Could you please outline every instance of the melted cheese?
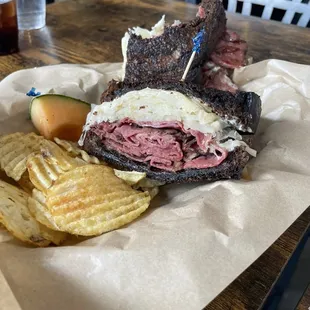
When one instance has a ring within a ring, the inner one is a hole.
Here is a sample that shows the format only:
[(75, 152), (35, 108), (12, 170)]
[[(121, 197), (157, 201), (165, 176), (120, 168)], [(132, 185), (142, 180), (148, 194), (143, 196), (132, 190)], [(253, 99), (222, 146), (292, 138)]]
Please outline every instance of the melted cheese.
[(178, 121), (182, 123), (185, 129), (192, 129), (197, 130), (206, 134), (210, 133), (213, 134), (222, 130), (223, 128), (228, 126), (228, 123), (224, 121), (212, 111), (198, 99), (188, 97), (178, 92), (146, 88), (138, 91), (131, 91), (120, 97), (110, 102), (105, 102), (100, 105), (93, 106), (92, 110), (88, 115), (84, 131), (86, 131), (94, 124), (104, 122), (113, 122), (121, 120), (127, 117), (137, 122), (145, 122)]

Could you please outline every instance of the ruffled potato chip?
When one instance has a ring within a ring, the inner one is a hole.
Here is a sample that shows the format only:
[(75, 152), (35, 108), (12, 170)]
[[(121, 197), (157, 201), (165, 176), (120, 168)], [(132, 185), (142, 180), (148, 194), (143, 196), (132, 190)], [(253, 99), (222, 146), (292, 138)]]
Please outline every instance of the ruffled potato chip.
[(142, 180), (146, 178), (146, 173), (133, 171), (125, 171), (114, 169), (114, 172), (117, 177), (123, 180), (129, 185), (131, 186), (136, 184)]
[(129, 185), (133, 187), (135, 189), (139, 189), (149, 193), (149, 194), (152, 200), (159, 192), (159, 188), (158, 187), (163, 185), (166, 183), (155, 180), (152, 180), (147, 178), (145, 173), (134, 171), (123, 171), (115, 169), (114, 168), (114, 172), (117, 177), (123, 180)]
[(30, 155), (27, 161), (27, 168), (29, 175), (30, 180), (34, 187), (41, 191), (45, 192), (58, 178), (62, 174), (77, 167), (88, 164), (80, 159), (71, 157), (57, 145), (53, 142), (49, 141), (44, 141), (40, 150), (40, 153), (37, 153)]
[(47, 246), (51, 243), (58, 245), (65, 240), (66, 234), (52, 230), (36, 221), (32, 215), (28, 208), (28, 200), (30, 196), (22, 190), (14, 186), (0, 180), (0, 223), (18, 239), (36, 246), (43, 247)]
[(150, 201), (158, 191), (157, 183), (148, 182), (145, 173), (114, 170), (93, 156), (89, 155), (78, 147), (75, 143), (55, 138), (55, 143), (35, 134), (14, 133), (0, 137), (0, 168), (4, 171), (9, 183), (19, 185), (21, 189), (0, 180), (0, 223), (17, 238), (37, 246), (47, 246), (52, 243), (57, 245), (67, 238), (68, 233), (87, 236), (99, 235), (105, 232), (119, 228), (133, 221), (149, 207)]
[(25, 171), (25, 172), (21, 177), (19, 181), (17, 181), (18, 185), (25, 191), (29, 194), (31, 194), (34, 188), (34, 186), (30, 179), (28, 171)]
[(63, 140), (58, 138), (54, 138), (54, 141), (61, 147), (68, 152), (71, 156), (75, 157), (79, 157), (87, 163), (98, 164), (105, 164), (104, 162), (100, 161), (97, 157), (89, 155), (88, 153), (78, 147), (77, 143), (76, 143), (69, 141)]
[(45, 161), (53, 166), (58, 168), (63, 171), (68, 171), (78, 166), (80, 166), (86, 163), (78, 158), (72, 158), (68, 153), (55, 143), (51, 141), (45, 139), (41, 146), (40, 150), (40, 154), (43, 156)]
[(35, 152), (40, 150), (41, 145), (44, 140), (39, 136), (34, 133), (26, 134), (20, 133), (10, 134), (11, 135), (2, 136), (0, 139), (0, 166), (2, 170), (4, 170), (7, 176), (10, 177), (16, 181), (20, 180), (20, 179), (26, 170), (26, 163), (29, 156)]
[(28, 207), (30, 211), (35, 218), (38, 222), (53, 230), (59, 231), (59, 227), (56, 224), (50, 212), (46, 206), (46, 198), (44, 194), (40, 191), (34, 188), (32, 197), (29, 197), (28, 202)]
[(119, 228), (131, 222), (135, 219), (149, 207), (151, 197), (148, 192), (141, 192), (133, 189), (123, 181), (115, 176), (112, 168), (100, 165), (86, 165), (74, 169), (61, 175), (47, 191), (46, 200), (46, 205), (52, 215), (57, 226), (61, 230), (72, 234), (88, 236), (97, 235)]

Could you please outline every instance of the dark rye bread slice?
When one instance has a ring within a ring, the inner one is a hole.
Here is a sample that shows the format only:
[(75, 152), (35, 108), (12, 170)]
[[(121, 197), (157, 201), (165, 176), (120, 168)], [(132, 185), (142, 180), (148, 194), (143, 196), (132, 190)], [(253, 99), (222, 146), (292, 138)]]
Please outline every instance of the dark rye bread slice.
[(242, 171), (251, 156), (241, 147), (236, 148), (233, 152), (229, 152), (228, 156), (219, 166), (202, 169), (189, 169), (173, 172), (162, 170), (152, 167), (148, 164), (134, 161), (119, 153), (113, 150), (108, 150), (97, 135), (91, 131), (88, 131), (85, 138), (83, 149), (90, 154), (96, 156), (96, 157), (105, 161), (116, 168), (124, 170), (145, 172), (150, 179), (161, 181), (167, 183), (186, 183), (202, 181), (213, 181), (225, 179), (240, 179), (241, 177)]
[(228, 92), (215, 89), (204, 88), (203, 86), (191, 83), (175, 82), (167, 83), (163, 81), (154, 81), (144, 82), (137, 84), (132, 83), (128, 84), (112, 80), (109, 84), (107, 90), (101, 95), (101, 102), (106, 102), (111, 101), (131, 91), (140, 90), (147, 88), (172, 91), (176, 91), (190, 97), (198, 98), (211, 109), (211, 110), (222, 118), (228, 120), (233, 121), (232, 125), (241, 132), (250, 133), (255, 133), (258, 125), (261, 113), (261, 101), (259, 96), (253, 92), (245, 92), (239, 91), (235, 94)]
[(200, 68), (210, 56), (218, 41), (224, 33), (226, 26), (226, 17), (224, 8), (221, 0), (203, 0), (199, 12), (202, 17), (196, 17), (188, 23), (182, 23), (176, 26), (166, 26), (162, 35), (148, 39), (142, 39), (142, 37), (129, 31), (130, 36), (127, 49), (127, 63), (125, 69), (125, 73), (124, 82), (138, 82), (144, 80), (159, 79), (169, 81), (173, 80), (177, 81), (181, 79), (192, 52), (193, 44), (192, 40), (200, 30), (205, 29), (205, 33), (203, 39), (203, 43), (199, 54), (196, 54), (190, 70), (186, 77), (186, 81), (193, 81), (199, 76)]

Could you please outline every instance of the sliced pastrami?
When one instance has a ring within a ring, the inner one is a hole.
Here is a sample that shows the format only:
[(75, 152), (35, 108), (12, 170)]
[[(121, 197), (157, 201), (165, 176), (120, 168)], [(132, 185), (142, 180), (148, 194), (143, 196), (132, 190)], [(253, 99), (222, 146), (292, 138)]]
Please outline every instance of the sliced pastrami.
[(222, 38), (217, 44), (213, 52), (210, 57), (215, 64), (228, 69), (234, 69), (246, 65), (246, 53), (248, 47), (246, 41), (242, 40), (238, 34), (230, 30), (226, 30), (225, 34)]
[(147, 163), (151, 166), (168, 171), (177, 171), (189, 168), (205, 168), (217, 166), (227, 157), (228, 153), (225, 149), (221, 148), (216, 144), (211, 135), (207, 135), (195, 130), (185, 130), (182, 123), (166, 121), (162, 122), (135, 122), (127, 118), (120, 121), (111, 123), (105, 122), (93, 125), (90, 130), (100, 137), (100, 138), (107, 149), (114, 150), (134, 160)]
[(202, 69), (202, 81), (203, 85), (207, 88), (213, 88), (225, 91), (228, 91), (234, 94), (238, 91), (238, 85), (234, 84), (230, 77), (227, 69), (217, 65), (210, 61), (206, 63), (205, 64)]

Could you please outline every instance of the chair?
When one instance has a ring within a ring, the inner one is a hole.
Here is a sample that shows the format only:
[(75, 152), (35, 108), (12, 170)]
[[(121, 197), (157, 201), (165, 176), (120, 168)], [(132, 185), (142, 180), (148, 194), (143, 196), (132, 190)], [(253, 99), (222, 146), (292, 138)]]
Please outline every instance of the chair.
[[(282, 19), (282, 23), (291, 24), (293, 20), (296, 16), (300, 15), (297, 25), (301, 27), (307, 27), (310, 19), (310, 5), (302, 2), (302, 0), (295, 0), (291, 1), (285, 0), (238, 0), (244, 3), (243, 4), (241, 14), (247, 16), (251, 16), (252, 4), (264, 6), (263, 11), (261, 18), (267, 20), (271, 19), (272, 14), (274, 11), (274, 9), (278, 9), (286, 11)], [(236, 12), (237, 6), (237, 0), (229, 0), (228, 3), (227, 11), (232, 12)]]
[[(263, 19), (272, 19), (276, 20), (281, 21), (286, 24), (296, 24), (301, 27), (310, 27), (310, 7), (309, 0), (223, 0), (224, 8), (229, 12), (240, 13), (243, 15), (248, 16), (252, 15), (260, 17)], [(184, 0), (187, 2), (198, 4), (202, 1), (199, 0)]]

